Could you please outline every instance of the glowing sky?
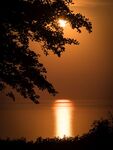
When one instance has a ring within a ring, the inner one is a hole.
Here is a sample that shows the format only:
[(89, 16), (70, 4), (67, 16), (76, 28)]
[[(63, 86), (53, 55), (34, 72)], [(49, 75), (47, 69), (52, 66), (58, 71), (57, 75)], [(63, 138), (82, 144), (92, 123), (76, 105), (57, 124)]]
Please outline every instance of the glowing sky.
[[(113, 60), (112, 58), (113, 54), (113, 44), (112, 40), (113, 36), (113, 18), (112, 20), (113, 12), (113, 4), (112, 0), (104, 1), (106, 0), (94, 0), (96, 1), (90, 0), (77, 0), (75, 4), (71, 8), (75, 13), (80, 12), (81, 13), (90, 19), (93, 25), (93, 32), (90, 34), (86, 33), (88, 32), (83, 29), (81, 34), (78, 34), (77, 32), (70, 29), (69, 24), (64, 28), (64, 32), (66, 36), (74, 37), (80, 41), (80, 46), (66, 46), (66, 51), (62, 55), (60, 59), (52, 53), (47, 57), (42, 54), (41, 60), (47, 69), (48, 74), (48, 80), (53, 83), (54, 87), (56, 88), (59, 93), (55, 99), (61, 98), (76, 99), (109, 99), (111, 103), (113, 96), (113, 91), (112, 93), (113, 85), (113, 68), (112, 70)], [(40, 102), (44, 99), (54, 99), (54, 97), (51, 97), (49, 94), (42, 92)], [(39, 51), (40, 47), (37, 43), (31, 45), (36, 50), (34, 51)]]
[[(59, 92), (59, 94), (57, 98), (61, 98), (82, 99), (111, 99), (112, 102), (113, 96), (112, 88), (113, 86), (113, 70), (112, 68), (113, 62), (112, 58), (113, 54), (113, 41), (112, 43), (113, 30), (112, 25), (113, 27), (113, 18), (112, 20), (113, 12), (113, 3), (109, 1), (88, 1), (78, 0), (77, 3), (79, 2), (80, 6), (79, 7), (78, 5), (76, 9), (76, 3), (72, 8), (75, 12), (79, 12), (91, 19), (93, 26), (93, 31), (90, 35), (85, 31), (83, 29), (83, 31), (80, 35), (75, 32), (73, 32), (70, 28), (66, 26), (65, 31), (66, 36), (71, 36), (76, 38), (80, 41), (80, 45), (78, 46), (66, 46), (66, 52), (64, 52), (60, 59), (55, 56), (51, 54), (50, 56), (46, 58), (44, 56), (43, 60), (45, 63), (45, 65), (48, 69), (48, 77), (52, 82), (55, 86), (56, 88)], [(45, 96), (42, 97), (45, 98)]]

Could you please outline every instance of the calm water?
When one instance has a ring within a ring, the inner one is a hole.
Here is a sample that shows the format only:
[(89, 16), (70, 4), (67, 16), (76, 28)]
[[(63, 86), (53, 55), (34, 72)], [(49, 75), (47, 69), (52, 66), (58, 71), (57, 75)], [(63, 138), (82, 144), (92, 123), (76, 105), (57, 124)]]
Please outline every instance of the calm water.
[(101, 119), (99, 118), (104, 117), (107, 115), (108, 111), (113, 111), (111, 105), (96, 105), (92, 104), (86, 105), (81, 105), (74, 102), (76, 101), (70, 100), (60, 99), (62, 100), (57, 100), (52, 103), (48, 105), (48, 103), (46, 104), (35, 105), (27, 104), (15, 104), (15, 103), (7, 105), (5, 104), (0, 104), (0, 137), (3, 138), (9, 137), (11, 138), (15, 138), (26, 137), (28, 140), (35, 139), (39, 136), (46, 137), (57, 137), (70, 136), (82, 135), (84, 133), (88, 132), (89, 129), (92, 123), (95, 119)]
[(76, 105), (72, 100), (68, 100), (62, 99), (60, 100), (56, 100), (53, 106), (53, 110), (55, 115), (54, 116), (54, 120), (55, 124), (54, 129), (54, 135), (57, 137), (63, 138), (65, 134), (65, 136), (71, 136), (80, 135), (86, 132), (90, 129), (92, 124), (94, 120), (106, 117), (107, 116), (109, 111), (112, 112), (113, 110), (111, 106), (103, 105)]

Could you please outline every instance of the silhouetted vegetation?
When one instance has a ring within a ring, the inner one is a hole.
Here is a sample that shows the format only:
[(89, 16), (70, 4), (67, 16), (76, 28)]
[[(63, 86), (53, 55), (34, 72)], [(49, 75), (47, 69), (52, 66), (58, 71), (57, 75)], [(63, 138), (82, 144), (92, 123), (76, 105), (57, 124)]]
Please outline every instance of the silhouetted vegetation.
[(24, 138), (19, 139), (15, 140), (9, 140), (11, 139), (4, 140), (0, 140), (0, 149), (3, 150), (8, 148), (9, 149), (20, 149), (39, 150), (47, 149), (48, 150), (74, 150), (72, 149), (81, 150), (112, 150), (113, 148), (113, 118), (112, 116), (108, 119), (104, 119), (98, 120), (94, 122), (92, 127), (89, 131), (89, 132), (81, 136), (71, 137), (64, 137), (63, 139), (57, 138), (45, 138), (39, 137), (35, 140), (37, 141), (26, 141), (26, 139)]
[[(65, 44), (74, 44), (76, 45), (80, 43), (76, 39), (66, 38), (64, 36), (62, 27), (59, 26), (58, 22), (58, 18), (63, 18), (69, 22), (72, 29), (76, 29), (80, 34), (81, 30), (81, 27), (85, 27), (88, 32), (92, 32), (92, 25), (90, 21), (79, 13), (75, 14), (69, 9), (69, 4), (72, 4), (72, 0), (13, 0), (0, 0), (0, 91), (10, 86), (10, 91), (5, 94), (15, 100), (14, 92), (13, 91), (14, 89), (18, 92), (25, 98), (30, 98), (33, 102), (38, 103), (39, 95), (37, 91), (40, 90), (47, 90), (50, 94), (54, 95), (57, 93), (55, 89), (51, 83), (47, 80), (46, 73), (47, 73), (46, 69), (40, 61), (40, 55), (38, 51), (37, 53), (32, 49), (30, 49), (29, 44), (29, 40), (38, 42), (42, 44), (42, 49), (45, 55), (48, 55), (50, 50), (55, 54), (60, 57), (60, 56), (65, 50)], [(35, 90), (36, 87), (36, 91)]]

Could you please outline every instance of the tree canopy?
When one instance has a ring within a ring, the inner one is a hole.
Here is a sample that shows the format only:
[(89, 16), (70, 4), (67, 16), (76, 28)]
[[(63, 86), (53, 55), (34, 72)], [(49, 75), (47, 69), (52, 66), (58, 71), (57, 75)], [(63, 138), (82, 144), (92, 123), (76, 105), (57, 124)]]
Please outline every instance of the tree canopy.
[[(59, 57), (65, 50), (65, 44), (74, 44), (76, 45), (80, 43), (75, 39), (69, 38), (65, 38), (64, 36), (62, 27), (59, 26), (58, 21), (59, 18), (63, 18), (69, 22), (72, 29), (76, 29), (78, 33), (81, 32), (81, 27), (85, 27), (88, 32), (92, 32), (92, 25), (90, 21), (86, 17), (79, 13), (75, 14), (70, 10), (69, 5), (73, 3), (72, 0), (13, 0), (0, 0), (0, 91), (4, 90), (7, 86), (11, 86), (11, 91), (5, 94), (11, 97), (15, 100), (13, 92), (14, 89), (21, 94), (25, 98), (30, 98), (33, 102), (38, 103), (39, 94), (36, 92), (39, 90), (47, 90), (50, 94), (55, 95), (57, 92), (51, 83), (47, 79), (46, 73), (47, 73), (46, 69), (39, 59), (40, 55), (35, 52), (34, 50), (29, 47), (29, 42), (30, 40), (43, 43), (42, 49), (45, 55), (48, 55), (50, 50)], [(34, 91), (36, 87), (38, 90)]]

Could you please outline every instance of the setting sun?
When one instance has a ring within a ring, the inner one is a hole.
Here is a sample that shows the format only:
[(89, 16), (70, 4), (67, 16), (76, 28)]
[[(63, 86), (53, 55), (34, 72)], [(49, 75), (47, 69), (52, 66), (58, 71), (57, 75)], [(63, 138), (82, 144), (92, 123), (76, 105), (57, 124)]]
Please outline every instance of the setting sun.
[(59, 21), (58, 21), (60, 26), (63, 27), (65, 27), (67, 22), (67, 21), (63, 19), (59, 19)]

